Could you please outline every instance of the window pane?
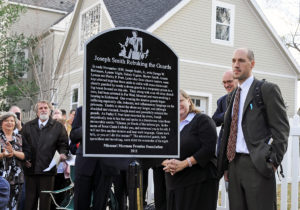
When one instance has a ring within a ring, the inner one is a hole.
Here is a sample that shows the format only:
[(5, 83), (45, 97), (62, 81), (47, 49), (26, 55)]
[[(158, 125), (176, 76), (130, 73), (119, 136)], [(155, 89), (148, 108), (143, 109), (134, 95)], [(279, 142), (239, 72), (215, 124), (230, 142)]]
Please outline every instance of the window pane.
[(230, 27), (228, 26), (217, 24), (216, 25), (216, 39), (224, 40), (229, 41), (230, 35)]
[(84, 42), (90, 38), (92, 36), (96, 34), (100, 31), (100, 17), (101, 7), (99, 3), (98, 5), (92, 8), (88, 11), (82, 14), (81, 19), (82, 23), (81, 21), (80, 41), (80, 50), (83, 50), (84, 44)]
[(201, 103), (200, 104), (200, 99), (196, 99), (196, 104), (195, 102), (196, 107), (200, 107)]
[(230, 23), (230, 9), (226, 8), (218, 7), (216, 9), (216, 21), (219, 23), (221, 23), (229, 25)]
[(207, 106), (208, 99), (207, 97), (195, 96), (190, 96), (193, 98), (191, 98), (196, 108), (200, 110), (203, 113), (207, 114), (208, 107)]
[(74, 89), (73, 90), (72, 99), (72, 103), (74, 103), (78, 102), (78, 88)]

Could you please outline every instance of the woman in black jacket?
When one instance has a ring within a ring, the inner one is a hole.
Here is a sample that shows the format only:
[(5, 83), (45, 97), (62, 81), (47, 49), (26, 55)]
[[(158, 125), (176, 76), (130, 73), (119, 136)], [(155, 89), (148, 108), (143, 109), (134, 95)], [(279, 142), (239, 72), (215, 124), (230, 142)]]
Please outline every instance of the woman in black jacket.
[(168, 210), (196, 210), (200, 209), (211, 210), (216, 210), (218, 182), (216, 171), (216, 162), (215, 151), (217, 135), (214, 121), (209, 117), (196, 109), (190, 97), (182, 90), (180, 90), (180, 159), (166, 159), (163, 163), (166, 174), (167, 202)]

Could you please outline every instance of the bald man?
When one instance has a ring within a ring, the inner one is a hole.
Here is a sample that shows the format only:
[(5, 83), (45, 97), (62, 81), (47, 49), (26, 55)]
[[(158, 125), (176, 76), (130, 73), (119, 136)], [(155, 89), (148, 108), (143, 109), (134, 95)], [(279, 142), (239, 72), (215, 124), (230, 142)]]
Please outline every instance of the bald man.
[[(230, 210), (276, 210), (276, 184), (275, 173), (282, 160), (287, 148), (290, 127), (286, 111), (286, 107), (279, 87), (275, 84), (267, 81), (263, 82), (255, 79), (252, 72), (255, 65), (255, 60), (253, 51), (246, 48), (239, 48), (234, 51), (232, 58), (233, 77), (238, 80), (238, 87), (231, 94), (232, 98), (228, 104), (228, 108), (224, 117), (224, 129), (218, 157), (218, 169), (219, 177), (224, 176), (224, 180), (229, 182), (228, 186), (229, 206)], [(260, 83), (260, 88), (262, 103), (257, 101), (254, 96), (257, 92), (257, 88)]]
[(233, 72), (232, 70), (228, 70), (223, 74), (222, 81), (224, 87), (227, 93), (227, 94), (226, 94), (218, 99), (217, 102), (217, 108), (212, 118), (215, 122), (217, 127), (220, 126), (222, 126), (219, 134), (217, 145), (217, 155), (219, 152), (219, 147), (221, 140), (223, 131), (224, 115), (227, 108), (228, 94), (233, 91), (237, 86), (238, 82), (237, 80), (233, 78)]

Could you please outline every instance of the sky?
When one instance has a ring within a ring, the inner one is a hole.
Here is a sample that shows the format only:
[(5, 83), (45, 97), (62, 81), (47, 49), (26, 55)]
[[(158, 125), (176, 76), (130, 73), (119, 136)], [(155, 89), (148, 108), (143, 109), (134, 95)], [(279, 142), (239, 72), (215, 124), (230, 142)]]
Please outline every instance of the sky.
[[(261, 8), (268, 19), (277, 32), (279, 36), (283, 36), (288, 34), (294, 31), (297, 24), (300, 19), (299, 15), (300, 13), (300, 0), (256, 0), (256, 1)], [(291, 50), (291, 52), (295, 58), (298, 62), (298, 63), (300, 67), (300, 52)], [(297, 106), (299, 109), (300, 105), (300, 82), (298, 82), (298, 97)]]

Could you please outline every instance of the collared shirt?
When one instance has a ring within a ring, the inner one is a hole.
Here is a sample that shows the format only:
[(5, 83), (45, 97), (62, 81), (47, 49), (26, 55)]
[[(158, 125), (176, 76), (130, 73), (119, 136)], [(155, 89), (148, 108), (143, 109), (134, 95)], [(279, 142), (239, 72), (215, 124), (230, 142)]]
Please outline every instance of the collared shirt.
[(42, 123), (44, 127), (45, 127), (49, 119), (47, 119), (47, 120), (43, 122), (39, 119), (38, 122), (39, 129)]
[(196, 114), (194, 113), (189, 113), (186, 118), (182, 121), (181, 121), (179, 126), (180, 130), (181, 131), (186, 125), (190, 123)]
[(252, 74), (248, 79), (244, 81), (242, 85), (238, 86), (241, 88), (240, 97), (239, 107), (238, 122), (237, 140), (236, 145), (236, 152), (241, 153), (245, 153), (249, 154), (249, 151), (246, 144), (242, 128), (242, 117), (244, 106), (245, 101), (249, 91), (250, 87), (254, 80), (254, 76)]
[(19, 130), (17, 129), (18, 128), (14, 129), (13, 133), (15, 134), (19, 134)]

